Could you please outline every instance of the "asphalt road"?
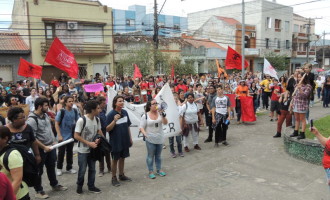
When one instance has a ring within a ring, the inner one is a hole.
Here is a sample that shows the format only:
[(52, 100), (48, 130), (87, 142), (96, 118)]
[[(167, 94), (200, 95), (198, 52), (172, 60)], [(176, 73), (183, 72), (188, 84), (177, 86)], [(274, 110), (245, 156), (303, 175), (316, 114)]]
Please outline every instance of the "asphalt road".
[[(49, 194), (51, 199), (81, 199), (102, 199), (131, 200), (135, 199), (158, 200), (166, 199), (173, 200), (212, 199), (236, 200), (240, 199), (247, 200), (255, 199), (260, 200), (268, 199), (289, 200), (297, 199), (310, 200), (330, 199), (330, 193), (327, 185), (323, 168), (291, 157), (284, 151), (283, 138), (271, 138), (276, 132), (276, 122), (269, 122), (268, 112), (263, 115), (259, 116), (257, 122), (252, 124), (230, 125), (227, 140), (230, 145), (215, 148), (213, 143), (203, 143), (207, 135), (207, 129), (200, 133), (200, 140), (201, 151), (193, 150), (183, 157), (171, 158), (168, 147), (162, 152), (163, 162), (163, 168), (167, 173), (167, 177), (158, 177), (153, 180), (147, 178), (146, 155), (146, 148), (143, 141), (136, 141), (131, 149), (131, 156), (126, 161), (125, 171), (126, 175), (132, 178), (132, 182), (124, 183), (116, 188), (111, 185), (111, 174), (106, 174), (102, 177), (96, 177), (96, 186), (102, 190), (102, 194), (94, 194), (88, 193), (86, 184), (84, 188), (84, 195), (75, 194), (77, 174), (64, 174), (57, 178), (61, 184), (69, 187), (68, 191), (60, 192), (52, 192), (45, 173), (43, 178), (45, 191)], [(318, 102), (311, 110), (311, 116), (313, 119), (330, 114), (330, 109), (323, 109)], [(75, 169), (78, 169), (76, 156), (74, 162)], [(30, 194), (34, 199), (34, 192), (32, 187)]]

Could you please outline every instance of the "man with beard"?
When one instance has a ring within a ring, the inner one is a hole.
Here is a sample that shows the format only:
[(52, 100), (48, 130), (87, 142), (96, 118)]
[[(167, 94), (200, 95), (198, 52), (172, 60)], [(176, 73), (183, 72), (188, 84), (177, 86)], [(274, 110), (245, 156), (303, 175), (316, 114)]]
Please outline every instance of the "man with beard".
[(56, 191), (64, 191), (68, 188), (59, 184), (56, 175), (55, 167), (56, 165), (56, 149), (52, 149), (49, 147), (55, 143), (55, 139), (54, 135), (52, 131), (50, 119), (46, 113), (49, 107), (49, 103), (48, 99), (44, 98), (37, 98), (35, 102), (35, 109), (33, 113), (30, 113), (27, 122), (32, 128), (35, 135), (39, 150), (41, 161), (38, 166), (38, 170), (39, 172), (37, 185), (33, 188), (35, 188), (36, 193), (35, 197), (43, 199), (48, 198), (48, 196), (44, 191), (42, 185), (42, 180), (43, 168), (46, 164), (47, 175), (53, 190)]
[(208, 127), (209, 133), (208, 138), (203, 142), (205, 143), (212, 142), (213, 133), (212, 122), (212, 113), (211, 104), (213, 99), (216, 95), (216, 89), (214, 85), (210, 85), (209, 88), (209, 93), (207, 97), (206, 107), (207, 107), (205, 114), (206, 119), (206, 123)]

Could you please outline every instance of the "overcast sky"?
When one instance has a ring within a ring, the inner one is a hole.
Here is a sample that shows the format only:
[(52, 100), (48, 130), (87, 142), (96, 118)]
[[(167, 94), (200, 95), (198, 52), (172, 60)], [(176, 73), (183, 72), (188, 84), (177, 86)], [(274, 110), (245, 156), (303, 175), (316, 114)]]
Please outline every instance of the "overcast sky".
[[(323, 18), (316, 20), (316, 25), (315, 32), (318, 34), (322, 34), (324, 30), (329, 33), (329, 35), (325, 38), (330, 39), (330, 4), (330, 0), (319, 0), (321, 1), (313, 0), (277, 0), (276, 2), (280, 4), (291, 6), (294, 8), (294, 12), (305, 17), (318, 18)], [(161, 13), (163, 14), (185, 16), (189, 13), (223, 6), (243, 2), (240, 0), (157, 0), (159, 10), (165, 1), (163, 9)], [(147, 8), (147, 13), (152, 13), (154, 0), (98, 0), (103, 4), (116, 9), (128, 9), (128, 6), (136, 4), (139, 5), (145, 5)], [(12, 7), (14, 0), (0, 0), (0, 28), (6, 28), (10, 24)]]

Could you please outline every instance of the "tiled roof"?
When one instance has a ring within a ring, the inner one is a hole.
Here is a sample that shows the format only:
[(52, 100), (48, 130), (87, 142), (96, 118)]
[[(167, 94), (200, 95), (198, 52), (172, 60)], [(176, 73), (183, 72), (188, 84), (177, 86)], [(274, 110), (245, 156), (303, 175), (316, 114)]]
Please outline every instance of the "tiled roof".
[(202, 46), (204, 46), (206, 48), (217, 48), (225, 51), (227, 50), (216, 43), (211, 41), (207, 39), (197, 39), (189, 37), (190, 38), (184, 38), (184, 40), (192, 45), (196, 48), (198, 48)]
[(18, 33), (10, 32), (0, 32), (0, 51), (29, 51), (30, 49)]
[(216, 18), (225, 22), (230, 25), (234, 25), (241, 24), (240, 22), (235, 19), (231, 18), (224, 17), (220, 16), (216, 16)]

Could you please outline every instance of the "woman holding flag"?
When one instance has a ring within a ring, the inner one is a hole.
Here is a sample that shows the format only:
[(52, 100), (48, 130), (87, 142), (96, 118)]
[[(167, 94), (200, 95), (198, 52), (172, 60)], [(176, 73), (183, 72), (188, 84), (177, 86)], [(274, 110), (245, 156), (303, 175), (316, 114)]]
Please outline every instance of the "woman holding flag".
[(240, 97), (245, 96), (243, 97), (247, 96), (251, 96), (249, 94), (249, 89), (247, 85), (246, 86), (246, 82), (245, 80), (241, 80), (238, 85), (236, 91), (236, 108), (237, 120), (237, 124), (241, 124), (241, 104)]

